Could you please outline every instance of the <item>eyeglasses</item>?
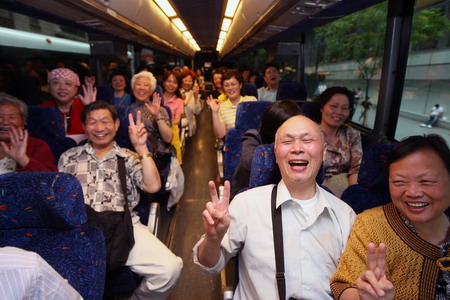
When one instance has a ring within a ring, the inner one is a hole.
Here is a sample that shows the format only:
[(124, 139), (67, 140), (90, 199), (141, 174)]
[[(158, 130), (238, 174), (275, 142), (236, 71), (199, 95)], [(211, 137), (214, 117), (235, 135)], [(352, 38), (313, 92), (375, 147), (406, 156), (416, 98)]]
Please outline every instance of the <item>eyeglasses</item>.
[(328, 104), (330, 108), (332, 111), (336, 111), (340, 108), (341, 111), (345, 113), (349, 112), (350, 110), (350, 108), (346, 106), (340, 106), (337, 104)]

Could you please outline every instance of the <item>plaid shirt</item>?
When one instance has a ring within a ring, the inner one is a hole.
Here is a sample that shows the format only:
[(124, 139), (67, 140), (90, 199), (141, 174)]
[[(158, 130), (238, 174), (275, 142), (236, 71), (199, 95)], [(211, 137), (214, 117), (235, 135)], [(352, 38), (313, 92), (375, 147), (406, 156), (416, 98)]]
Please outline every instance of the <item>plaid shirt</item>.
[(124, 211), (124, 197), (118, 171), (117, 155), (125, 158), (127, 192), (130, 212), (139, 203), (139, 194), (137, 187), (142, 188), (143, 183), (142, 166), (136, 153), (124, 148), (119, 147), (114, 141), (113, 149), (99, 161), (94, 150), (89, 142), (87, 144), (70, 149), (63, 153), (59, 160), (58, 167), (59, 171), (75, 175), (80, 182), (84, 193), (85, 204), (89, 205), (96, 211)]

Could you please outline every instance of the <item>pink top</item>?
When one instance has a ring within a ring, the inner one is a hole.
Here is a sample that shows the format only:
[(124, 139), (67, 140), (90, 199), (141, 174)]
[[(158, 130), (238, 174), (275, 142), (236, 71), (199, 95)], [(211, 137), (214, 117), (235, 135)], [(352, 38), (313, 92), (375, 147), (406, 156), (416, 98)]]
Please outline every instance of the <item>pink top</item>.
[(184, 114), (184, 103), (182, 99), (181, 98), (177, 98), (175, 95), (169, 100), (164, 102), (164, 105), (170, 108), (172, 115), (172, 121), (174, 120), (176, 115), (179, 114)]

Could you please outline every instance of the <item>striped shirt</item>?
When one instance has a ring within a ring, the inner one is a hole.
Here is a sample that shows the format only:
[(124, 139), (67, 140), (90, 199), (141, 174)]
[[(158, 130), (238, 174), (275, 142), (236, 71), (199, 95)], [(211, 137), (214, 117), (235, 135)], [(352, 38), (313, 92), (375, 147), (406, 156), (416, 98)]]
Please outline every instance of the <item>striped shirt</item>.
[(0, 249), (0, 299), (27, 299), (36, 300), (40, 299), (44, 300), (59, 299), (83, 299), (76, 290), (43, 259), (36, 253), (13, 247), (4, 247)]
[[(228, 98), (226, 101), (220, 104), (219, 114), (219, 118), (221, 122), (223, 122), (226, 126), (226, 131), (227, 131), (234, 128), (235, 124), (237, 105), (235, 107)], [(243, 102), (252, 101), (256, 101), (256, 98), (252, 96), (241, 96), (240, 99), (239, 103)]]

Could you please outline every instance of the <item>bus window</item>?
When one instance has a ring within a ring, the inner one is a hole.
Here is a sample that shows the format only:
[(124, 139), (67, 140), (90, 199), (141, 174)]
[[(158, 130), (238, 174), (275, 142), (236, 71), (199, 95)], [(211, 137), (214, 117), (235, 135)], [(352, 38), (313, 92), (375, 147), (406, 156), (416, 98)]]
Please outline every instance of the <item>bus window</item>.
[[(440, 135), (450, 142), (450, 66), (449, 61), (450, 49), (450, 5), (449, 1), (433, 1), (431, 6), (430, 1), (420, 0), (416, 1), (411, 38), (410, 49), (402, 99), (395, 137), (399, 139), (410, 135), (435, 133)], [(438, 121), (435, 123), (430, 121), (430, 114), (438, 114)], [(439, 107), (435, 107), (438, 103)]]

